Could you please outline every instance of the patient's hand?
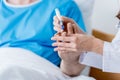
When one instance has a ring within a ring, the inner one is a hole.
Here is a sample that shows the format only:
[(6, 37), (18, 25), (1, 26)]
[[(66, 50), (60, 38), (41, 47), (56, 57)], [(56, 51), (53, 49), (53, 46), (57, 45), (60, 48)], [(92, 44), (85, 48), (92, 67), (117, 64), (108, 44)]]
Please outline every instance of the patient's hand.
[(73, 34), (77, 33), (84, 34), (84, 33), (79, 27), (75, 21), (69, 18), (63, 16), (62, 19), (64, 26), (64, 30), (61, 29), (61, 25), (59, 24), (59, 20), (56, 15), (55, 17), (54, 15), (54, 21), (53, 22), (54, 26), (54, 30), (58, 31), (56, 32), (60, 32), (64, 31), (68, 33), (66, 34), (71, 34), (75, 33)]
[[(59, 20), (55, 15), (54, 19), (54, 23), (53, 21), (54, 27), (54, 31), (55, 29), (58, 33), (54, 36), (53, 37), (57, 36), (55, 37), (60, 36), (68, 36), (72, 34), (78, 33), (82, 33), (82, 32), (77, 25), (72, 19), (66, 17), (62, 17), (62, 20), (64, 24), (65, 29), (64, 27), (65, 30), (64, 31), (61, 29), (61, 25), (59, 24)], [(73, 56), (73, 54), (70, 54), (74, 52), (70, 52), (57, 50), (58, 48), (53, 49), (56, 51), (58, 51), (58, 53), (62, 60), (69, 62), (70, 61), (71, 62), (72, 61), (76, 61), (74, 60), (78, 58), (76, 57), (79, 57), (80, 54), (78, 54)], [(58, 42), (60, 41), (55, 41)], [(65, 43), (67, 43), (66, 41)], [(53, 45), (54, 47), (54, 44)]]
[[(65, 50), (61, 50), (59, 49), (63, 47), (59, 45), (60, 46), (56, 48), (53, 50), (58, 51), (58, 54), (62, 60), (61, 64), (61, 68), (62, 72), (63, 72), (68, 75), (72, 76), (79, 75), (81, 71), (82, 71), (85, 66), (80, 64), (79, 62), (79, 58), (81, 53), (80, 52), (76, 52), (68, 51), (64, 49)], [(63, 36), (67, 36), (66, 32), (62, 32), (61, 35), (57, 34), (53, 37)], [(60, 42), (64, 44), (69, 42), (65, 41), (61, 41), (63, 42), (59, 41), (56, 41), (56, 43), (53, 43), (53, 45), (54, 47), (57, 42), (59, 43)], [(71, 46), (73, 46), (72, 44)]]
[[(61, 36), (65, 37), (63, 36), (68, 36), (72, 34), (79, 34), (77, 33), (81, 34), (84, 34), (84, 32), (80, 29), (75, 21), (71, 19), (66, 17), (62, 17), (62, 20), (64, 24), (65, 29), (64, 32), (61, 28), (61, 25), (59, 23), (59, 18), (58, 20), (57, 16), (54, 17), (54, 23), (53, 21), (54, 27), (54, 31), (55, 29), (58, 33), (54, 36), (53, 37)], [(63, 51), (64, 50), (60, 51), (62, 50), (57, 50), (60, 48), (58, 47), (53, 50), (58, 51), (58, 53), (59, 55), (62, 59), (63, 60), (68, 62), (75, 61), (73, 62), (77, 61), (78, 57), (80, 56), (80, 52), (75, 54), (72, 54), (75, 52), (69, 51), (69, 52), (65, 50)], [(58, 42), (62, 42), (60, 41), (55, 41)], [(66, 43), (68, 42), (65, 42), (62, 44)], [(55, 46), (54, 43), (53, 46)], [(73, 46), (72, 44), (71, 46)]]
[[(62, 60), (61, 65), (61, 70), (66, 74), (71, 75), (69, 76), (79, 75), (81, 71), (82, 71), (85, 66), (80, 64), (79, 61), (79, 57), (81, 53), (64, 50), (59, 50), (59, 47), (58, 47), (53, 50), (58, 51), (58, 54)], [(72, 34), (84, 34), (84, 33), (74, 21), (74, 20), (71, 19), (66, 17), (62, 17), (62, 20), (64, 24), (64, 28), (65, 26), (64, 30), (62, 30), (60, 25), (59, 22), (58, 18), (55, 16), (54, 19), (54, 23), (53, 21), (54, 27), (54, 31), (55, 29), (58, 33), (53, 37), (61, 36), (65, 37), (63, 36), (68, 36)], [(69, 42), (65, 41), (67, 42), (63, 41), (62, 40), (63, 44), (67, 43)], [(58, 42), (62, 42), (60, 41), (55, 41)], [(54, 44), (53, 42), (53, 46), (55, 46)], [(71, 46), (73, 46), (72, 44)]]

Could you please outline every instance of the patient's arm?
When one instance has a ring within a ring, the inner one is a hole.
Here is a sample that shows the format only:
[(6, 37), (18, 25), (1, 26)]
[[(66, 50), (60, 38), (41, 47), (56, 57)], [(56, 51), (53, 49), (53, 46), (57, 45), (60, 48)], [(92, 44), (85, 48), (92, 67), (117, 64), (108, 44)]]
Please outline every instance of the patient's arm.
[(81, 64), (77, 61), (68, 61), (62, 60), (61, 63), (60, 67), (63, 73), (64, 73), (70, 76), (75, 76), (80, 75), (81, 72), (85, 67), (86, 66)]

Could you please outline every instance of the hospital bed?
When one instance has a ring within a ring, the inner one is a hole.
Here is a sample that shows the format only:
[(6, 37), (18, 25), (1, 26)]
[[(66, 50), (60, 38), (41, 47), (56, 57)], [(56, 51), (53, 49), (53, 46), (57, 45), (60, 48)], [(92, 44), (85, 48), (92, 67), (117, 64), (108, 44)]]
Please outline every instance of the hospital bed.
[(96, 80), (90, 77), (79, 75), (81, 76), (74, 77), (70, 77), (66, 75), (61, 72), (60, 68), (59, 68), (47, 60), (37, 55), (30, 51), (24, 49), (18, 48), (0, 48), (0, 80)]

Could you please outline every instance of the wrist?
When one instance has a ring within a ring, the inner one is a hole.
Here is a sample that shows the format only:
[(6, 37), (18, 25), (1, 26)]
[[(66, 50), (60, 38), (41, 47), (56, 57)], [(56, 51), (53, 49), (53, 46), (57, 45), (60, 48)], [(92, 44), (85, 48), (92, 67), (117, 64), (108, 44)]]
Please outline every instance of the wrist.
[(91, 49), (91, 51), (97, 53), (101, 55), (103, 54), (103, 51), (104, 41), (96, 38), (94, 37), (92, 41), (92, 45), (93, 45)]
[[(75, 64), (79, 63), (79, 61), (80, 53), (73, 53), (69, 55), (65, 56), (67, 57), (60, 58), (63, 60), (61, 61), (68, 65), (77, 65)], [(74, 64), (71, 64), (72, 63)]]
[(62, 60), (61, 63), (63, 63), (65, 65), (73, 66), (78, 65), (79, 61), (79, 57), (77, 60), (72, 61), (68, 61)]
[(75, 76), (79, 75), (82, 70), (83, 70), (85, 66), (80, 64), (79, 62), (65, 63), (67, 62), (63, 61), (62, 60), (61, 65), (60, 67), (62, 72), (70, 76)]

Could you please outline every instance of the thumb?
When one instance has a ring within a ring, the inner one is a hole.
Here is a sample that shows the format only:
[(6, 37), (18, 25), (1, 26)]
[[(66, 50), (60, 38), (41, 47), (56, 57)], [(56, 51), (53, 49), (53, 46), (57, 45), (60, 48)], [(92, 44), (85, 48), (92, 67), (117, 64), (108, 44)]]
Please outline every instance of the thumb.
[(67, 17), (63, 16), (62, 15), (62, 19), (64, 23), (68, 23), (68, 22), (73, 24), (75, 22), (73, 20)]
[(68, 35), (73, 34), (74, 34), (74, 32), (73, 27), (71, 23), (68, 23), (67, 26), (67, 33)]
[(77, 24), (73, 24), (74, 33), (85, 34), (79, 27)]
[(60, 36), (64, 36), (62, 37), (66, 36), (66, 32), (64, 32), (60, 34), (62, 35)]

